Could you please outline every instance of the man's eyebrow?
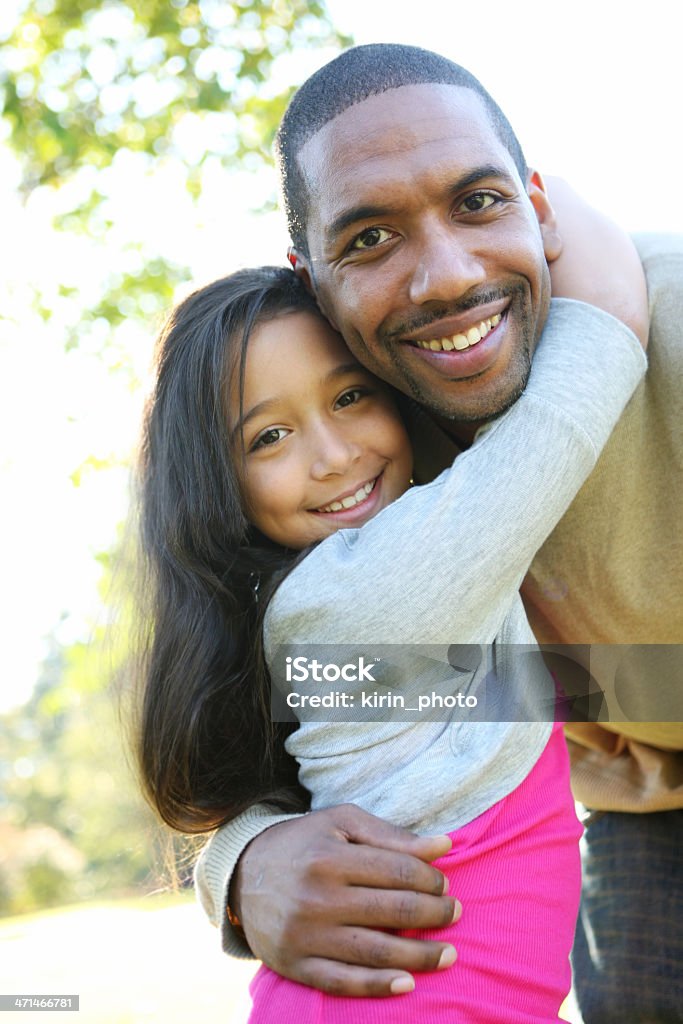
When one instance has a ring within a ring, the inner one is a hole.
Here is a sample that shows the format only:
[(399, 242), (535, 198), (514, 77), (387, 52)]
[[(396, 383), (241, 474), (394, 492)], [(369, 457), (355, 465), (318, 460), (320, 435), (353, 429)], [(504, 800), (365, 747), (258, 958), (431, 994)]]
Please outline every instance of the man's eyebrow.
[(492, 164), (486, 164), (474, 169), (459, 179), (450, 187), (449, 191), (454, 192), (458, 192), (485, 179), (492, 178), (503, 180), (507, 183), (511, 184), (515, 184), (514, 179), (507, 168)]
[(371, 220), (384, 217), (394, 212), (391, 207), (363, 204), (349, 209), (343, 212), (331, 222), (326, 232), (327, 236), (331, 239), (335, 238), (353, 224), (365, 220)]
[[(325, 233), (329, 241), (333, 240), (350, 226), (358, 222), (384, 218), (396, 212), (396, 208), (388, 205), (361, 204), (343, 211), (330, 223)], [(457, 192), (487, 178), (503, 179), (510, 184), (515, 182), (507, 168), (492, 164), (485, 164), (473, 169), (450, 185), (448, 191), (452, 193)]]
[[(272, 408), (276, 407), (281, 400), (280, 396), (266, 399), (252, 407), (245, 415), (240, 418), (230, 432), (230, 438), (233, 442), (239, 433), (244, 431), (245, 426), (254, 418)], [(364, 374), (370, 374), (356, 360), (334, 367), (330, 372), (320, 379), (321, 387), (329, 384), (340, 378), (359, 371)]]

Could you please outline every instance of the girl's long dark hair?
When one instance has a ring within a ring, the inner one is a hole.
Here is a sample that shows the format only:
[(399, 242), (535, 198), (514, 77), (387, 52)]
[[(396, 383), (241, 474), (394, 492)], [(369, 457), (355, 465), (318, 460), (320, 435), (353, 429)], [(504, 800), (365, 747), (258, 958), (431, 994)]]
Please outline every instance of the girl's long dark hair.
[(247, 523), (241, 502), (234, 454), (230, 447), (228, 407), (231, 379), (237, 380), (241, 405), (246, 348), (253, 327), (286, 312), (309, 310), (319, 314), (315, 304), (293, 272), (283, 268), (267, 267), (240, 271), (194, 293), (175, 309), (157, 342), (155, 386), (145, 411), (137, 476), (140, 531), (143, 640), (140, 661), (136, 749), (141, 778), (146, 794), (165, 822), (184, 833), (205, 832), (224, 823), (255, 802), (264, 800), (284, 810), (305, 809), (308, 795), (297, 783), (295, 762), (283, 751), (288, 727), (271, 722), (268, 676), (262, 649), (262, 618), (269, 595), (297, 556), (273, 544)]

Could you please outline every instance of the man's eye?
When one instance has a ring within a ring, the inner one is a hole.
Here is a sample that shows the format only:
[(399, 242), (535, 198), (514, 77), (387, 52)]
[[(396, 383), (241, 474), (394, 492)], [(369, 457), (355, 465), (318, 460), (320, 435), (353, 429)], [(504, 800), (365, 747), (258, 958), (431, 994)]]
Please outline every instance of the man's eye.
[(350, 250), (364, 250), (373, 248), (386, 241), (392, 237), (392, 232), (386, 229), (377, 227), (372, 227), (360, 233), (352, 242), (350, 246)]
[(350, 406), (357, 403), (362, 398), (365, 393), (362, 388), (353, 388), (345, 392), (337, 399), (336, 406), (342, 408)]
[(284, 428), (269, 428), (258, 436), (255, 440), (250, 450), (254, 451), (264, 447), (271, 446), (275, 444), (285, 436), (287, 432)]
[(457, 212), (479, 212), (489, 207), (498, 201), (498, 197), (490, 192), (475, 192), (464, 199), (457, 209)]

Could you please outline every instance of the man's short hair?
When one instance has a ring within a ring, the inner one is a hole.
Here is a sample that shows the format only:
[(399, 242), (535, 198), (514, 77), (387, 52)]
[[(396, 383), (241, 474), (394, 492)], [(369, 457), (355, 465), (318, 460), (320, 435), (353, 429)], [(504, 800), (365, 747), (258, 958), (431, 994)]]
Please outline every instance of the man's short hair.
[(527, 180), (527, 166), (520, 144), (507, 119), (499, 107), (477, 79), (464, 68), (435, 53), (415, 47), (396, 44), (369, 44), (349, 49), (312, 75), (295, 94), (282, 120), (276, 139), (276, 150), (282, 194), (291, 238), (296, 248), (307, 254), (306, 226), (308, 217), (308, 189), (298, 161), (298, 155), (303, 145), (330, 121), (350, 107), (372, 96), (399, 87), (420, 84), (445, 84), (470, 89), (480, 97), (487, 111), (493, 130), (510, 154), (523, 181)]

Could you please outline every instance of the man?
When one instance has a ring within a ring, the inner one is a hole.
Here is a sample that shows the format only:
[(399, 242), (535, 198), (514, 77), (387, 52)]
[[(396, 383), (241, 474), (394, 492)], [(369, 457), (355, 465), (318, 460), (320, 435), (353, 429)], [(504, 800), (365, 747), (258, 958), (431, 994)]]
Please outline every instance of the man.
[[(296, 95), (279, 129), (279, 154), (296, 271), (306, 279), (325, 313), (359, 359), (429, 412), (416, 418), (419, 479), (431, 477), (470, 443), (479, 426), (507, 409), (521, 394), (548, 309), (550, 289), (547, 263), (561, 250), (552, 210), (538, 176), (529, 174), (518, 142), (502, 113), (470, 74), (436, 55), (408, 47), (372, 46), (350, 50), (311, 78)], [(406, 972), (449, 967), (455, 956), (451, 946), (401, 938), (374, 929), (437, 927), (461, 911), (455, 901), (441, 894), (442, 876), (426, 864), (443, 850), (440, 841), (414, 837), (347, 806), (314, 813), (300, 820), (257, 807), (217, 834), (197, 871), (201, 897), (214, 920), (221, 920), (234, 865), (247, 845), (230, 890), (230, 914), (239, 918), (253, 953), (287, 976), (337, 993), (382, 995), (401, 991)], [(637, 392), (593, 476), (535, 560), (522, 592), (538, 640), (558, 644), (678, 644), (683, 638), (683, 604), (680, 600), (683, 547), (678, 519), (683, 493), (683, 443), (679, 386), (683, 355), (676, 318), (683, 309), (683, 244), (649, 238), (641, 245), (652, 308), (649, 381)], [(576, 795), (595, 811), (586, 833), (585, 890), (575, 952), (575, 978), (585, 1021), (683, 1020), (683, 887), (678, 852), (683, 835), (683, 734), (668, 701), (670, 723), (573, 727)], [(644, 665), (641, 690), (677, 697), (677, 678), (654, 676)], [(494, 310), (502, 315), (501, 329), (482, 341), (476, 325)], [(226, 924), (226, 944), (237, 941)]]

